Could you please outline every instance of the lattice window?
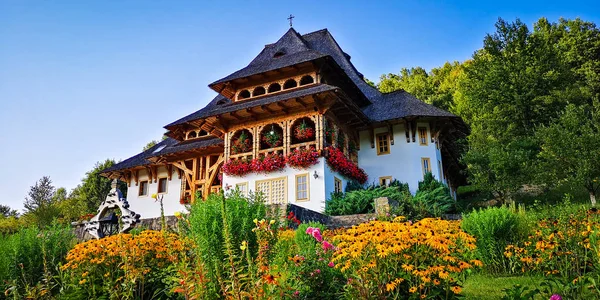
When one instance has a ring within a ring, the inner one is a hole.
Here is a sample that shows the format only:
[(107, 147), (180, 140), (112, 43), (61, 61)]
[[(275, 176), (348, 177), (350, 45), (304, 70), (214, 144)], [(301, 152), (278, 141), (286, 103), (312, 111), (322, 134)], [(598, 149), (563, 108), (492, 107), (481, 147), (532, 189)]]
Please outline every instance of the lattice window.
[(380, 155), (389, 154), (390, 152), (390, 141), (388, 133), (381, 133), (377, 135), (377, 154)]
[(287, 204), (287, 177), (282, 177), (268, 180), (264, 180), (256, 181), (256, 191), (263, 195), (267, 204)]

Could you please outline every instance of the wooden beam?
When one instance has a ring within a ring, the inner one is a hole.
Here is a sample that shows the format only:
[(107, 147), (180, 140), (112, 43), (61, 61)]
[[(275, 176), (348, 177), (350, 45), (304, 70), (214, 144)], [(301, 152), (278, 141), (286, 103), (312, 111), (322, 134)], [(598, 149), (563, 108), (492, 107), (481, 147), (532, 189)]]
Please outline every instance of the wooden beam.
[(390, 123), (388, 123), (388, 130), (390, 138), (390, 144), (393, 145), (394, 145), (394, 138), (393, 125)]
[(275, 114), (276, 112), (271, 109), (266, 105), (261, 105), (260, 107), (262, 110), (267, 112), (271, 114)]
[(250, 116), (250, 117), (253, 121), (257, 121), (258, 119), (255, 113), (252, 109), (253, 108), (247, 108), (246, 111)]
[(229, 114), (236, 119), (236, 120), (241, 121), (244, 119), (242, 118), (235, 112), (230, 112)]
[(170, 182), (172, 179), (172, 165), (168, 164), (165, 164), (165, 166), (167, 170), (167, 178)]
[(375, 148), (374, 133), (374, 129), (375, 128), (371, 127), (369, 129), (369, 134), (370, 144), (372, 149)]
[(305, 108), (309, 107), (308, 106), (301, 98), (295, 98), (294, 101), (299, 104)]
[(285, 106), (282, 102), (276, 102), (276, 105), (280, 107), (283, 112), (287, 114), (288, 112), (289, 114), (288, 108), (289, 107)]

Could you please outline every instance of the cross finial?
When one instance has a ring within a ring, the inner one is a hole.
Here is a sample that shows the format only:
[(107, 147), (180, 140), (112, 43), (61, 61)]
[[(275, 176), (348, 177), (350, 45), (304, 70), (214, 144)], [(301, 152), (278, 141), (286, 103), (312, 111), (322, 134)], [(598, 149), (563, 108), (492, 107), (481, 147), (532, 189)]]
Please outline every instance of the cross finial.
[(291, 27), (293, 26), (292, 21), (293, 23), (293, 18), (295, 18), (291, 13), (290, 15), (287, 19), (289, 20), (290, 27)]

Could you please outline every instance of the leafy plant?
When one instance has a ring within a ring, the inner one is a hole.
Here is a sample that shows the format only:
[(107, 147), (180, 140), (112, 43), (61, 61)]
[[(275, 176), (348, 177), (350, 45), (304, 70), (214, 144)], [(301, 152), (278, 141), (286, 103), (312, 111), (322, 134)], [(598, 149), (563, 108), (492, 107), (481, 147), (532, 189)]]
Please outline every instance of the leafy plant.
[(496, 207), (486, 209), (476, 210), (463, 216), (462, 225), (463, 230), (471, 234), (477, 238), (478, 252), (488, 271), (495, 273), (512, 272), (508, 262), (504, 257), (504, 251), (507, 245), (521, 241), (526, 237), (529, 232), (528, 224), (523, 212), (518, 212), (507, 207)]

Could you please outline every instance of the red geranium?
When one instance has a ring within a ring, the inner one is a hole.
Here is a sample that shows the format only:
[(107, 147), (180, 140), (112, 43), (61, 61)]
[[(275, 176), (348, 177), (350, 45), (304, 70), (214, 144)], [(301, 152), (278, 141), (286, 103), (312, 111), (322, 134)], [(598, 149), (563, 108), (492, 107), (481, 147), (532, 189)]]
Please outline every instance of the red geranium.
[(251, 162), (245, 159), (239, 159), (235, 160), (231, 160), (225, 163), (222, 168), (223, 173), (224, 173), (231, 176), (242, 176), (252, 171), (252, 166)]
[(280, 170), (285, 167), (285, 159), (282, 154), (271, 153), (273, 154), (268, 154), (264, 156), (261, 156), (257, 158), (252, 160), (252, 170), (258, 172), (262, 172), (266, 173)]
[(302, 123), (294, 127), (294, 135), (298, 140), (302, 141), (306, 141), (311, 140), (314, 136), (315, 132), (313, 128), (312, 128), (304, 122), (302, 122)]
[(298, 148), (293, 151), (289, 153), (286, 159), (288, 164), (292, 167), (298, 169), (305, 169), (309, 167), (318, 163), (318, 159), (320, 155), (318, 151), (311, 147), (307, 149), (302, 149)]
[(326, 150), (328, 154), (327, 158), (327, 162), (330, 168), (334, 171), (348, 178), (353, 179), (362, 184), (364, 184), (368, 179), (368, 177), (364, 170), (360, 168), (353, 162), (346, 157), (342, 151), (337, 148), (331, 147), (327, 147)]

